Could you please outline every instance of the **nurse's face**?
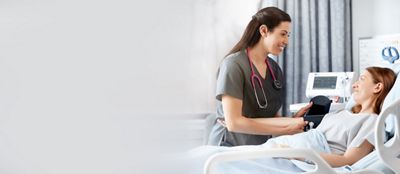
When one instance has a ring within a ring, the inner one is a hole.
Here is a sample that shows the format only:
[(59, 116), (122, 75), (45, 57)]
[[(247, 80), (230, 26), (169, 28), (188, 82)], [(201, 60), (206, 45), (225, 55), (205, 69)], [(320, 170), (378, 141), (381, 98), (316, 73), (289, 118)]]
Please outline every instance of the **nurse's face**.
[(368, 71), (364, 71), (360, 76), (358, 80), (352, 85), (353, 91), (352, 95), (356, 103), (361, 104), (368, 102), (372, 102), (371, 100), (374, 95), (374, 94), (379, 93), (380, 89), (378, 86), (379, 86), (379, 83), (374, 83), (372, 76)]
[(268, 53), (272, 54), (277, 56), (278, 55), (282, 52), (287, 45), (288, 43), (290, 31), (290, 22), (281, 22), (278, 26), (273, 29), (273, 31), (267, 31), (264, 35), (264, 46)]

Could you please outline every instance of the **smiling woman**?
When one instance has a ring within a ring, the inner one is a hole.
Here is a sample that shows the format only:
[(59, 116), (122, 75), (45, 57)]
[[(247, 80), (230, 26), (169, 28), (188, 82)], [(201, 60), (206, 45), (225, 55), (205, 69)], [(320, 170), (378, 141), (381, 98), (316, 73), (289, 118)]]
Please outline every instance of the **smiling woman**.
[(396, 76), (394, 72), (386, 68), (368, 67), (360, 76), (358, 81), (353, 84), (353, 91), (352, 95), (357, 105), (353, 107), (352, 111), (356, 113), (363, 112), (368, 108), (374, 113), (380, 113), (381, 109), (384, 99), (391, 88), (394, 82), (393, 80)]
[[(267, 56), (268, 54), (279, 55), (287, 45), (290, 32), (291, 19), (289, 15), (283, 11), (275, 7), (268, 7), (260, 10), (254, 15), (248, 24), (240, 40), (231, 50), (221, 64), (218, 71), (216, 96), (217, 102), (217, 119), (225, 121), (216, 121), (213, 129), (211, 133), (210, 144), (227, 146), (248, 145), (262, 144), (273, 135), (292, 134), (302, 132), (305, 124), (303, 118), (290, 118), (280, 117), (278, 112), (282, 105), (282, 99), (284, 95), (285, 84), (282, 71), (278, 64), (272, 59)], [(301, 117), (311, 105), (308, 105), (295, 114), (295, 117)]]

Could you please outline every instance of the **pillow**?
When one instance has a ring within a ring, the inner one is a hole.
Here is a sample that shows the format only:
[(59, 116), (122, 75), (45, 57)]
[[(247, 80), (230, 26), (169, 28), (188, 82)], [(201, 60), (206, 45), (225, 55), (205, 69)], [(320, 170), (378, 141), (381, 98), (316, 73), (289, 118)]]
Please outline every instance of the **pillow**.
[[(389, 106), (399, 99), (400, 99), (400, 75), (398, 74), (395, 82), (394, 85), (386, 97), (383, 103), (382, 110), (384, 110)], [(385, 122), (386, 124), (386, 131), (390, 133), (392, 136), (394, 133), (395, 118), (393, 115), (389, 115), (391, 116), (388, 116)]]
[[(392, 88), (386, 97), (383, 103), (382, 107), (382, 111), (384, 110), (392, 104), (398, 99), (400, 98), (400, 75), (399, 77), (400, 70), (400, 63), (397, 63), (393, 64), (387, 64), (383, 65), (384, 67), (391, 68), (397, 75), (396, 80)], [(391, 135), (393, 135), (395, 130), (394, 128), (395, 122), (395, 118), (393, 115), (389, 115), (385, 121), (386, 127), (386, 131)]]
[(355, 101), (352, 95), (349, 100), (347, 102), (344, 108), (345, 110), (349, 110), (349, 112), (352, 108), (352, 107), (356, 105)]

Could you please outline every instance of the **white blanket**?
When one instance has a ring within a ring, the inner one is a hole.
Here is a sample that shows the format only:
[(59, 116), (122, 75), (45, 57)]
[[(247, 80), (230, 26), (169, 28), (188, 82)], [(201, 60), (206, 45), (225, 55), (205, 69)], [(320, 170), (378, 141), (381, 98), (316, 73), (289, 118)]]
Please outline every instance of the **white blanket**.
[[(323, 133), (316, 129), (312, 129), (307, 132), (302, 133), (293, 135), (287, 135), (278, 137), (271, 139), (263, 145), (263, 146), (272, 148), (281, 145), (287, 146), (291, 148), (311, 149), (317, 152), (318, 153), (322, 152), (323, 153), (331, 153), (331, 151), (328, 144), (326, 139)], [(313, 163), (296, 160), (291, 160), (297, 167), (304, 171), (309, 171), (314, 170), (315, 167)], [(335, 168), (335, 170), (340, 171), (350, 171), (353, 169), (349, 166), (345, 166), (341, 167)]]
[(309, 130), (309, 131), (293, 135), (285, 135), (277, 137), (270, 139), (265, 143), (261, 146), (272, 148), (277, 147), (277, 145), (285, 145), (290, 147), (293, 148), (312, 149), (318, 152), (332, 153), (331, 152), (326, 139), (322, 132), (319, 132), (321, 131), (314, 129)]
[[(268, 148), (275, 148), (279, 144), (288, 146), (292, 148), (304, 148), (316, 150), (318, 152), (330, 153), (330, 149), (324, 136), (320, 131), (313, 129), (310, 131), (290, 136), (282, 136), (270, 139), (265, 144), (257, 146), (244, 146), (230, 147), (208, 146), (203, 146), (195, 149), (190, 152), (193, 167), (191, 167), (192, 170), (202, 174), (204, 164), (208, 157), (219, 152), (234, 151), (250, 149), (261, 148), (263, 149)], [(314, 165), (302, 161), (285, 159), (283, 158), (267, 158), (263, 158), (252, 160), (248, 160), (228, 162), (218, 164), (217, 169), (218, 173), (225, 174), (239, 173), (244, 174), (258, 174), (273, 173), (275, 174), (300, 173), (314, 169)], [(348, 171), (351, 170), (347, 167), (338, 168), (338, 170), (344, 170)]]

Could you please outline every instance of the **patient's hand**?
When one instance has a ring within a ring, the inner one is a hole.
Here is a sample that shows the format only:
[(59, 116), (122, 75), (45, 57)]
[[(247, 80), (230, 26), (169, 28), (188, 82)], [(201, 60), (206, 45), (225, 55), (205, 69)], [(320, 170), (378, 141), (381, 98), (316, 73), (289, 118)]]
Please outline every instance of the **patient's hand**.
[(275, 148), (290, 148), (290, 146), (285, 144), (276, 144)]
[[(285, 159), (294, 160), (305, 161), (305, 158), (295, 157), (285, 157)], [(275, 148), (291, 148), (289, 145), (283, 144), (276, 144)]]
[(294, 115), (292, 116), (295, 117), (303, 117), (305, 114), (311, 107), (313, 103), (311, 101), (309, 104), (304, 107), (303, 107)]
[[(284, 159), (294, 160), (305, 161), (305, 158), (297, 157), (288, 157)], [(275, 148), (291, 148), (289, 145), (283, 144), (276, 144)]]

